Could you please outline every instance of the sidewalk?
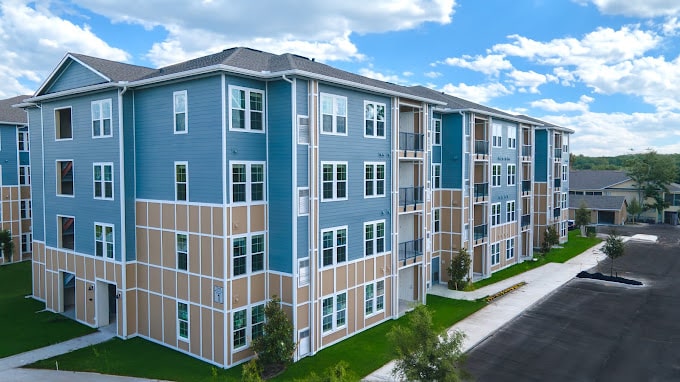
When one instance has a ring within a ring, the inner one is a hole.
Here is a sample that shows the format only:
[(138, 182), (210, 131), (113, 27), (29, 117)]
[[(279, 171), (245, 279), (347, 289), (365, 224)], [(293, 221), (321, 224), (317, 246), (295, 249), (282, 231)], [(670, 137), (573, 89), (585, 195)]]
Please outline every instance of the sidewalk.
[[(578, 272), (592, 268), (607, 257), (600, 250), (604, 244), (603, 242), (562, 264), (558, 263), (549, 263), (543, 266), (471, 292), (453, 291), (441, 285), (434, 286), (428, 293), (454, 299), (473, 300), (494, 294), (520, 282), (525, 281), (526, 285), (492, 302), (487, 306), (449, 328), (449, 332), (459, 330), (465, 333), (466, 337), (463, 343), (463, 351), (466, 352), (478, 344), (527, 309), (576, 276)], [(395, 381), (392, 371), (394, 364), (393, 360), (367, 376), (363, 381)]]

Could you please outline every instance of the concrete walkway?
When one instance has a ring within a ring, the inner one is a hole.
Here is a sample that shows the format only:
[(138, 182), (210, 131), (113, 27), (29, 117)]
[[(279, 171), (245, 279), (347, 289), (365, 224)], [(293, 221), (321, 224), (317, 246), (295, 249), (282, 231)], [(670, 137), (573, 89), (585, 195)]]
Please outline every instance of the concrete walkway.
[[(428, 293), (455, 299), (474, 300), (492, 295), (520, 282), (525, 281), (525, 285), (493, 301), (487, 306), (449, 328), (449, 333), (456, 330), (462, 331), (466, 336), (463, 345), (463, 351), (468, 351), (527, 309), (576, 276), (579, 271), (591, 269), (607, 256), (601, 252), (604, 241), (562, 264), (558, 263), (550, 263), (494, 284), (470, 292), (452, 291), (441, 285), (433, 286)], [(392, 361), (367, 376), (363, 381), (398, 381), (391, 373), (395, 365)], [(622, 238), (626, 241), (631, 238)]]

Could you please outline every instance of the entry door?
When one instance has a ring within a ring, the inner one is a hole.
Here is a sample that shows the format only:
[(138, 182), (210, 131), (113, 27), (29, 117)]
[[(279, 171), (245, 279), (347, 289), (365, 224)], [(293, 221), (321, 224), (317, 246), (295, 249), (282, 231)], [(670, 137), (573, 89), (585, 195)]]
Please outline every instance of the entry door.
[(311, 349), (310, 344), (311, 346), (310, 339), (310, 333), (309, 329), (305, 329), (299, 332), (299, 356), (302, 357), (310, 353)]
[(438, 257), (434, 257), (436, 258), (432, 258), (432, 285), (438, 284), (440, 279), (439, 274), (440, 276), (440, 258)]

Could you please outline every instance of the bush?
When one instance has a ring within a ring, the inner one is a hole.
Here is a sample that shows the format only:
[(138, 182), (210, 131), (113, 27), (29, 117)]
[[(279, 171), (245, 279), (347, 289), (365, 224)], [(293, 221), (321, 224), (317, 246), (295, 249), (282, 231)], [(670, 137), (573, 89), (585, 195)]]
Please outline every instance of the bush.
[(466, 249), (462, 248), (457, 254), (453, 256), (450, 264), (447, 270), (447, 272), (450, 278), (448, 285), (449, 289), (456, 290), (464, 290), (469, 281), (469, 274), (471, 263), (471, 259)]

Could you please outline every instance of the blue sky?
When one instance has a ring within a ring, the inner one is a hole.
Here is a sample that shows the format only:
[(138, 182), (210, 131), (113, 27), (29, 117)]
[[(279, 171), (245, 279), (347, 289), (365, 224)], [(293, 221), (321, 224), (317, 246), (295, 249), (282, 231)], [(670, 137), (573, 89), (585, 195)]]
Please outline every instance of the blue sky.
[(405, 85), (423, 85), (509, 112), (534, 116), (576, 130), (571, 142), (573, 152), (588, 155), (614, 155), (651, 148), (664, 153), (680, 153), (680, 2), (674, 0), (425, 0), (322, 1), (314, 0), (278, 1), (209, 0), (171, 3), (164, 0), (67, 0), (41, 1), (1, 0), (0, 5), (0, 48), (6, 53), (0, 63), (0, 98), (33, 93), (67, 52), (75, 52), (152, 67), (158, 67), (241, 45), (276, 53), (290, 52), (306, 56), (352, 72)]

